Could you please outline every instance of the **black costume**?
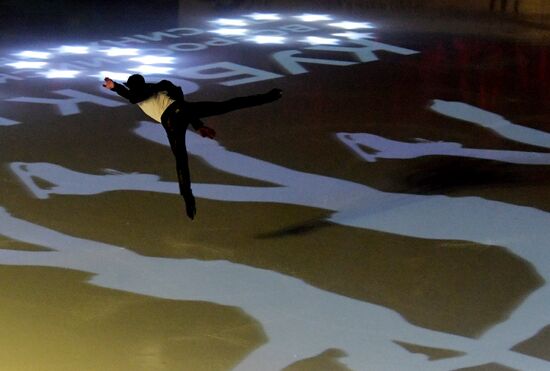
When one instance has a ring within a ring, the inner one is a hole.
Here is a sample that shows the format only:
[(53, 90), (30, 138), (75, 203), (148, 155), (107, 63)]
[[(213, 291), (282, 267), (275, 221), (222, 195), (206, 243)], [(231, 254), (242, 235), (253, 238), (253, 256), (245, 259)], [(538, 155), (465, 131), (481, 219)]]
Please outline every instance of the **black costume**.
[(159, 94), (164, 94), (173, 102), (166, 107), (162, 113), (160, 120), (167, 134), (172, 151), (175, 157), (180, 193), (185, 201), (187, 214), (192, 220), (196, 213), (195, 200), (192, 191), (187, 152), (185, 142), (185, 134), (189, 123), (196, 130), (206, 128), (200, 119), (206, 117), (217, 115), (240, 109), (259, 105), (271, 102), (281, 97), (281, 90), (275, 89), (263, 94), (235, 98), (221, 102), (185, 102), (182, 89), (166, 79), (154, 84), (146, 83), (141, 75), (132, 75), (124, 85), (114, 83), (113, 91), (127, 99), (133, 104), (139, 104), (155, 97)]

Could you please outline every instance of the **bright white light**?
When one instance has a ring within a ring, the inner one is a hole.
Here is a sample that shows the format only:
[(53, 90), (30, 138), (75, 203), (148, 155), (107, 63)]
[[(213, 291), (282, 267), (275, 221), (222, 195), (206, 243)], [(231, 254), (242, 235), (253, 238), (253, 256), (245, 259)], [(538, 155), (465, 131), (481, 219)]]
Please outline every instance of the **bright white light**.
[(92, 77), (96, 77), (101, 80), (104, 80), (105, 77), (109, 77), (113, 80), (121, 81), (125, 81), (129, 78), (131, 74), (127, 73), (116, 72), (106, 71), (102, 71), (95, 75), (91, 75)]
[(47, 62), (29, 61), (18, 61), (20, 62), (9, 63), (6, 65), (19, 69), (37, 69), (42, 68), (45, 64), (46, 66)]
[(169, 74), (172, 69), (173, 71), (173, 68), (169, 67), (162, 67), (147, 65), (141, 65), (141, 66), (134, 68), (130, 69), (130, 71), (134, 71), (143, 74), (155, 75), (156, 74)]
[(243, 26), (247, 26), (247, 22), (244, 21), (239, 19), (232, 19), (220, 18), (220, 19), (213, 21), (210, 22), (215, 23), (221, 26), (237, 26), (241, 27)]
[(308, 22), (327, 21), (332, 20), (332, 18), (330, 15), (312, 14), (304, 14), (299, 16), (295, 16), (295, 18), (297, 18), (301, 20), (301, 21)]
[(70, 70), (60, 70), (53, 69), (40, 73), (42, 74), (47, 78), (73, 78), (80, 73), (80, 71)]
[(371, 24), (367, 22), (357, 22), (343, 21), (345, 22), (334, 23), (328, 24), (331, 26), (345, 29), (349, 30), (358, 29), (368, 29), (373, 28), (375, 27)]
[(23, 51), (14, 55), (26, 58), (47, 59), (50, 57), (51, 53), (47, 52), (27, 51)]
[(109, 56), (132, 56), (137, 55), (139, 54), (139, 50), (134, 48), (125, 48), (111, 47), (111, 48), (103, 50), (99, 50), (102, 52), (108, 55)]
[(130, 60), (139, 62), (143, 64), (170, 64), (174, 63), (174, 57), (170, 57), (150, 56), (145, 56), (141, 57), (131, 58)]
[(214, 30), (210, 31), (210, 32), (225, 36), (241, 36), (245, 35), (248, 31), (247, 29), (229, 28), (221, 28)]
[(253, 37), (247, 40), (261, 44), (284, 44), (286, 40), (286, 38), (281, 36), (271, 36), (259, 35)]
[(281, 18), (278, 14), (258, 13), (251, 13), (253, 14), (245, 15), (245, 16), (259, 21), (262, 20), (266, 20), (273, 21), (280, 20)]
[(341, 37), (347, 38), (351, 40), (368, 39), (373, 39), (374, 37), (372, 33), (360, 33), (350, 31), (343, 33), (336, 33), (331, 35)]
[(308, 43), (312, 45), (336, 45), (340, 42), (339, 41), (338, 39), (310, 36), (305, 39), (300, 41)]
[(20, 124), (19, 122), (15, 121), (5, 118), (0, 117), (0, 126), (11, 126), (15, 125)]
[(89, 52), (89, 48), (85, 46), (67, 46), (65, 45), (58, 48), (52, 50), (56, 50), (60, 53), (75, 54), (88, 54)]

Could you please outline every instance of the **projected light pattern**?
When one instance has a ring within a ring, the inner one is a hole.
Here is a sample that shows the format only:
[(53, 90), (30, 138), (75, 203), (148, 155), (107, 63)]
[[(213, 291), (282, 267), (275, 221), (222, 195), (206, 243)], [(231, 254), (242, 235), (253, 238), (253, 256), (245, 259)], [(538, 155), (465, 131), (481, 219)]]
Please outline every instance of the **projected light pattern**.
[(81, 73), (81, 71), (71, 70), (64, 70), (50, 69), (50, 70), (42, 72), (39, 73), (45, 76), (45, 77), (49, 79), (58, 78), (74, 78)]
[(286, 40), (286, 38), (282, 36), (276, 36), (258, 35), (247, 40), (254, 42), (258, 44), (285, 44)]
[[(213, 46), (228, 46), (242, 43), (261, 45), (273, 48), (284, 45), (293, 45), (297, 48), (319, 47), (341, 45), (355, 47), (354, 41), (374, 38), (372, 33), (357, 32), (353, 30), (370, 29), (374, 27), (371, 23), (347, 20), (338, 20), (333, 15), (308, 13), (298, 14), (287, 14), (254, 12), (235, 17), (206, 20), (206, 29), (180, 28), (154, 32), (148, 35), (137, 35), (122, 38), (118, 41), (105, 40), (107, 45), (101, 43), (93, 43), (89, 45), (62, 45), (41, 50), (26, 50), (12, 54), (15, 60), (5, 60), (4, 65), (23, 71), (28, 70), (29, 77), (45, 77), (49, 79), (62, 78), (74, 78), (78, 76), (97, 77), (100, 69), (107, 70), (109, 65), (117, 65), (117, 72), (111, 73), (110, 77), (118, 79), (133, 73), (140, 73), (151, 76), (172, 74), (175, 70), (165, 65), (181, 65), (181, 53), (205, 50)], [(168, 47), (162, 46), (154, 49), (154, 52), (146, 46), (150, 42), (155, 42), (180, 38), (184, 38), (183, 42), (173, 44)], [(195, 35), (208, 37), (210, 33), (219, 37), (208, 41), (187, 39)], [(334, 32), (334, 28), (341, 28), (347, 32)], [(184, 30), (182, 35), (178, 34), (178, 30)], [(136, 43), (136, 47), (125, 46)], [(97, 66), (97, 71), (89, 70)], [(84, 56), (88, 59), (76, 59)]]
[[(107, 290), (179, 301), (208, 303), (230, 307), (251, 317), (254, 321), (240, 322), (215, 314), (237, 331), (228, 331), (220, 343), (244, 344), (241, 328), (253, 328), (257, 334), (249, 349), (239, 354), (236, 370), (289, 369), (321, 359), (328, 348), (347, 354), (339, 368), (397, 370), (455, 370), (495, 364), (504, 369), (549, 370), (546, 359), (525, 353), (523, 343), (544, 344), (550, 305), (548, 230), (550, 214), (536, 203), (545, 193), (525, 200), (521, 190), (535, 191), (541, 165), (550, 165), (549, 138), (534, 119), (525, 127), (505, 117), (512, 111), (515, 117), (541, 117), (539, 96), (499, 77), (514, 74), (545, 82), (532, 68), (543, 70), (531, 52), (514, 54), (503, 61), (500, 57), (523, 48), (516, 45), (476, 57), (467, 43), (460, 45), (467, 54), (455, 54), (456, 46), (442, 53), (440, 40), (409, 40), (411, 45), (422, 45), (422, 53), (404, 47), (409, 43), (391, 35), (397, 45), (371, 41), (370, 24), (321, 15), (255, 14), (241, 15), (247, 26), (204, 21), (204, 29), (183, 27), (93, 42), (81, 54), (38, 46), (3, 59), (2, 68), (15, 71), (6, 80), (0, 124), (3, 131), (4, 195), (0, 209), (0, 264), (26, 265), (24, 275), (34, 266), (86, 272), (86, 285), (97, 285), (97, 291)], [(135, 123), (128, 103), (90, 78), (110, 77), (121, 82), (137, 71), (153, 82), (167, 78), (189, 95), (206, 86), (208, 100), (281, 87), (290, 94), (280, 102), (220, 120), (220, 141), (204, 139), (189, 129), (185, 143), (193, 159), (194, 188), (204, 223), (183, 225), (173, 164), (166, 161), (170, 145), (163, 129), (148, 122)], [(508, 112), (487, 111), (470, 103), (438, 99), (440, 93), (453, 100), (449, 91), (459, 91), (475, 101), (473, 90), (486, 102), (511, 95), (518, 100)], [(165, 332), (152, 338), (139, 336), (140, 346), (130, 347), (125, 332), (101, 327), (131, 352), (123, 358), (139, 358), (145, 345), (154, 344), (155, 361), (168, 343)], [(93, 334), (94, 343), (69, 335), (89, 353), (89, 344), (99, 344), (89, 326), (110, 324), (124, 317), (119, 311), (96, 322), (93, 310), (82, 317), (87, 327), (71, 325), (75, 335)], [(447, 75), (459, 69), (471, 80), (497, 80), (499, 85), (468, 84)], [(213, 317), (200, 310), (198, 326), (188, 314), (172, 316), (199, 327)], [(43, 297), (30, 290), (20, 296), (39, 309)], [(243, 30), (241, 35), (215, 35), (210, 29)], [(43, 79), (89, 79), (80, 83), (73, 81), (23, 81), (37, 76)], [(515, 69), (519, 59), (531, 61), (529, 69)], [(26, 244), (50, 251), (17, 251)], [(89, 222), (86, 210), (92, 210), (93, 223), (82, 229), (77, 224)], [(171, 339), (187, 336), (174, 325)], [(142, 304), (129, 308), (141, 320)], [(33, 328), (22, 319), (23, 329), (32, 334)], [(21, 311), (9, 309), (17, 322)], [(64, 314), (51, 302), (58, 319)], [(447, 63), (433, 63), (435, 55)], [(37, 348), (50, 340), (33, 342)], [(113, 134), (97, 128), (114, 128)], [(111, 239), (121, 246), (104, 242)]]
[(334, 36), (350, 39), (348, 40), (372, 39), (374, 38), (374, 33), (360, 33), (349, 31), (348, 32), (342, 33), (335, 33), (331, 35)]
[(112, 57), (119, 56), (135, 56), (139, 54), (139, 49), (133, 48), (126, 48), (113, 47), (104, 50), (100, 50), (100, 52), (104, 53), (108, 56), (114, 56)]
[(220, 29), (211, 30), (210, 32), (218, 34), (224, 36), (243, 36), (247, 34), (248, 30), (247, 29), (235, 28), (218, 28)]
[(106, 77), (108, 77), (114, 80), (123, 81), (125, 81), (130, 77), (131, 73), (123, 72), (103, 71), (98, 72), (100, 73), (93, 75), (89, 75), (92, 77), (96, 77), (101, 80), (102, 80)]
[(140, 63), (149, 65), (154, 64), (170, 64), (174, 63), (175, 58), (173, 57), (167, 57), (153, 56), (147, 55), (149, 56), (144, 56), (140, 57), (132, 58), (129, 60), (140, 62)]
[(331, 26), (348, 30), (361, 29), (367, 29), (374, 28), (370, 23), (362, 22), (354, 22), (345, 21), (341, 22), (328, 24)]
[(253, 14), (245, 15), (245, 16), (257, 21), (276, 21), (281, 20), (281, 16), (279, 14), (269, 13), (251, 13)]
[(28, 51), (23, 51), (14, 55), (24, 58), (44, 59), (48, 59), (51, 55), (52, 54), (48, 52), (30, 51), (26, 50)]
[(85, 46), (68, 46), (64, 45), (56, 49), (59, 53), (74, 54), (87, 54), (90, 52), (89, 47)]
[(308, 36), (310, 37), (305, 37), (307, 38), (301, 41), (313, 45), (336, 45), (340, 42), (339, 41), (338, 39), (331, 38), (327, 38), (312, 36)]
[(333, 19), (330, 15), (310, 14), (303, 14), (299, 16), (294, 17), (304, 22), (310, 22), (329, 21)]
[[(223, 18), (211, 21), (209, 23), (214, 23), (222, 27), (208, 31), (222, 36), (233, 37), (245, 36), (239, 41), (252, 42), (258, 44), (271, 44), (308, 43), (311, 45), (339, 45), (341, 40), (337, 39), (324, 37), (323, 35), (318, 35), (319, 31), (323, 31), (327, 28), (340, 28), (349, 31), (342, 33), (332, 33), (329, 35), (339, 37), (342, 41), (351, 40), (369, 39), (374, 37), (372, 33), (364, 33), (354, 32), (351, 30), (370, 29), (375, 28), (370, 22), (360, 22), (345, 20), (338, 22), (334, 22), (336, 18), (327, 14), (317, 14), (305, 13), (300, 15), (282, 16), (277, 13), (254, 13), (241, 16), (253, 20), (249, 21), (237, 18), (229, 19)], [(255, 20), (262, 26), (267, 22), (273, 22), (286, 20), (297, 20), (309, 24), (298, 31), (315, 33), (315, 35), (309, 35), (304, 38), (299, 38), (285, 37), (285, 33), (272, 35), (265, 35), (269, 32), (282, 32), (274, 29), (256, 31), (254, 27), (256, 26)], [(253, 37), (245, 37), (256, 32), (263, 32)]]
[(130, 71), (132, 71), (145, 75), (166, 75), (170, 73), (173, 69), (174, 68), (168, 67), (163, 67), (148, 65), (142, 65), (134, 68), (130, 68)]
[(21, 123), (18, 122), (13, 120), (11, 120), (6, 118), (0, 117), (0, 126), (13, 126)]
[(11, 66), (17, 69), (39, 69), (43, 67), (47, 64), (47, 62), (29, 61), (18, 61), (20, 62), (9, 63), (5, 65)]
[(240, 27), (247, 26), (247, 22), (244, 21), (239, 19), (228, 19), (223, 18), (216, 20), (210, 22), (215, 23), (220, 26), (238, 26)]

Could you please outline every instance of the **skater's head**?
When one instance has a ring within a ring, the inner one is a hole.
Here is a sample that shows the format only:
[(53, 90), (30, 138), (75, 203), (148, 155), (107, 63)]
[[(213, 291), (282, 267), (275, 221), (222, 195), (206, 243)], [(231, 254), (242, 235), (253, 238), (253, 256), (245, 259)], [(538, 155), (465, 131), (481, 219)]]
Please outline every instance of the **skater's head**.
[(131, 90), (138, 90), (142, 89), (145, 85), (145, 80), (143, 76), (139, 74), (134, 74), (129, 77), (127, 81), (127, 82), (123, 84)]

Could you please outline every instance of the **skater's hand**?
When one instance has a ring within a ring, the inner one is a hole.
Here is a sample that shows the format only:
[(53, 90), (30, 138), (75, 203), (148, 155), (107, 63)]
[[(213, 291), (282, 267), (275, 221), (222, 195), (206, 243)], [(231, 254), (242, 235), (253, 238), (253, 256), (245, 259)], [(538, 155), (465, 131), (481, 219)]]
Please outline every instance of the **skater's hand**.
[(198, 128), (198, 131), (202, 137), (207, 137), (211, 139), (214, 139), (216, 134), (215, 130), (209, 127), (205, 126)]
[(107, 77), (105, 77), (103, 86), (108, 89), (113, 89), (115, 85), (113, 80)]

